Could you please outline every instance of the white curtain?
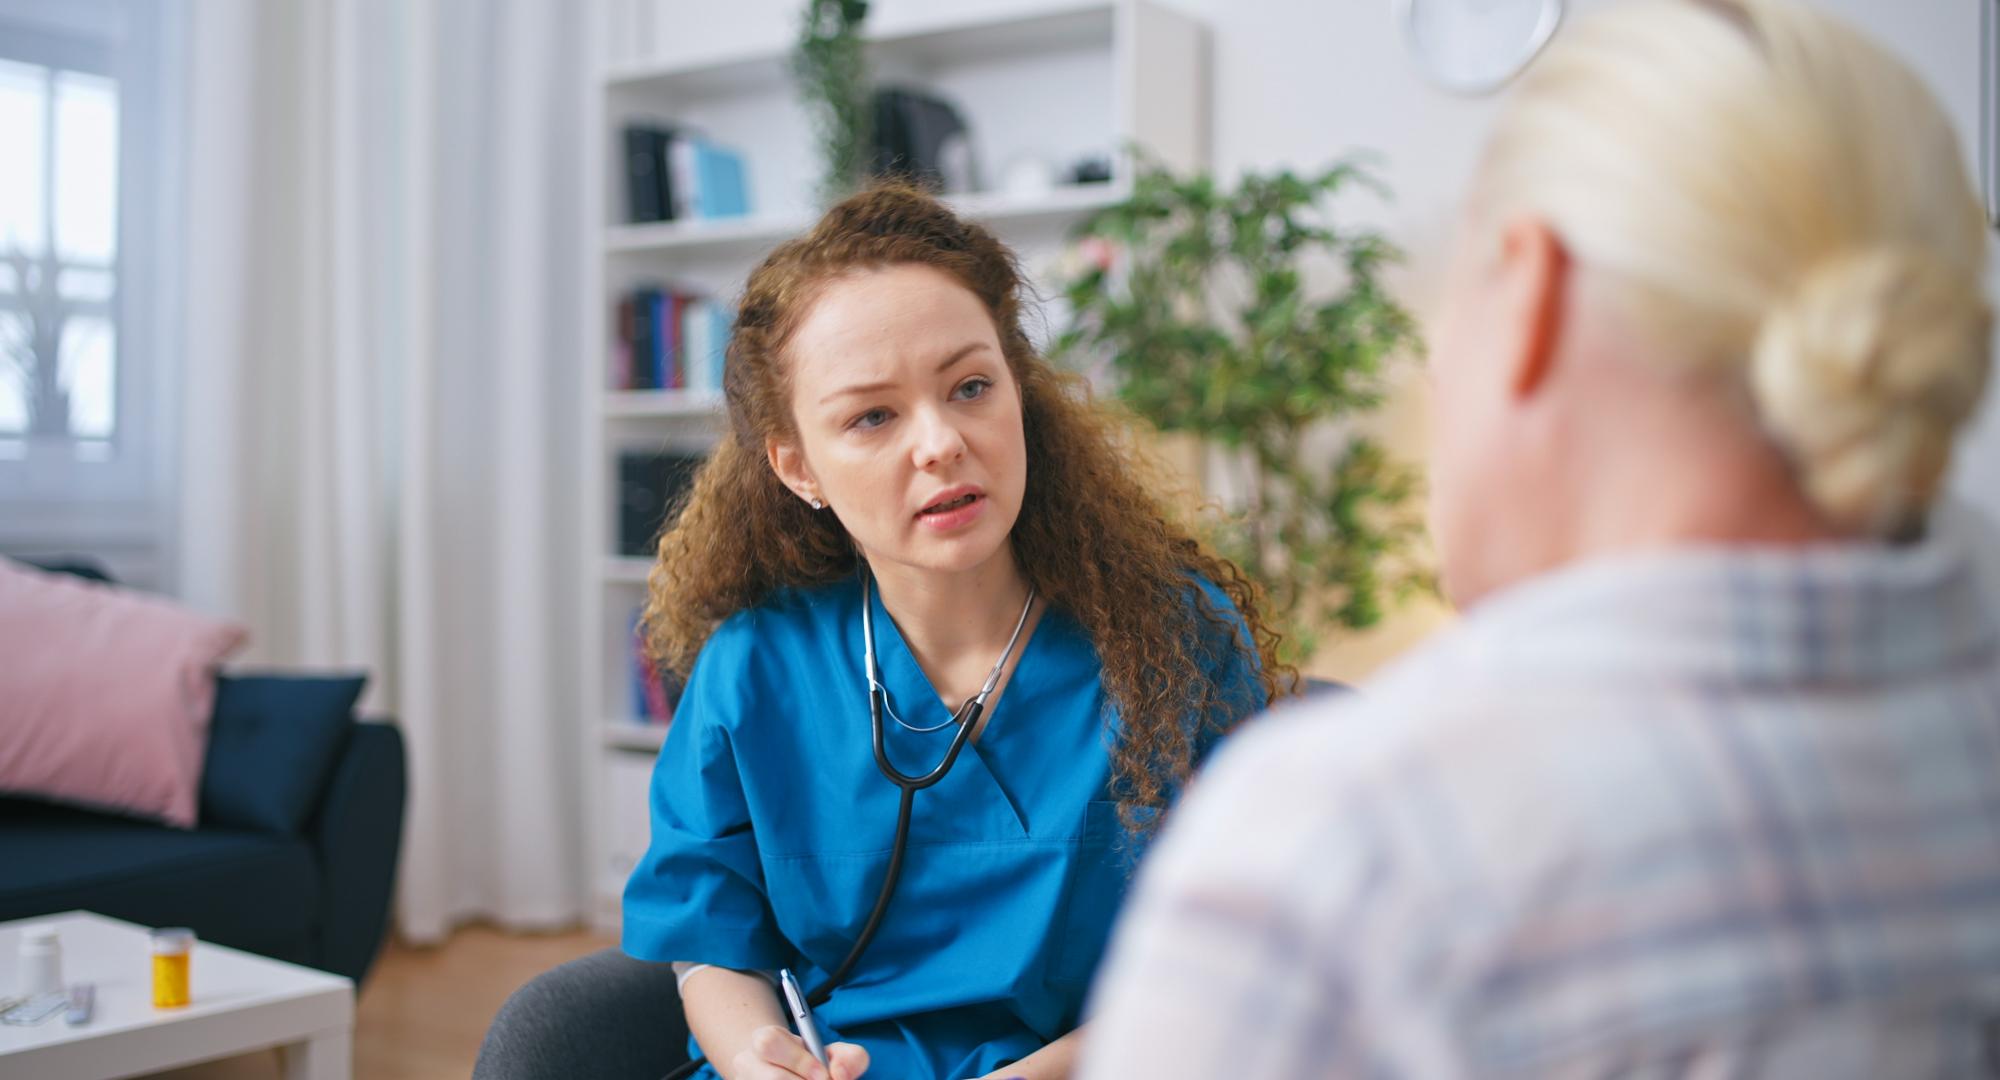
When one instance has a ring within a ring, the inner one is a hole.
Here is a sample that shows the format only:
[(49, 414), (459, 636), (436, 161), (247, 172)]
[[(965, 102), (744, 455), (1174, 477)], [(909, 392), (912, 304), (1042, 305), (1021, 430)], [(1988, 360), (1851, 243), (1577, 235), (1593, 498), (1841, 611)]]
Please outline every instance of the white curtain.
[(268, 666), (366, 668), (373, 678), (365, 707), (400, 723), (410, 754), (410, 798), (399, 882), (398, 926), (407, 939), (432, 942), (469, 917), (525, 928), (565, 926), (582, 915), (580, 824), (576, 816), (577, 582), (579, 355), (585, 307), (573, 269), (580, 265), (584, 35), (579, 7), (545, 0), (198, 0), (190, 5), (185, 368), (178, 582), (191, 604), (244, 618), (253, 628), (252, 661)]

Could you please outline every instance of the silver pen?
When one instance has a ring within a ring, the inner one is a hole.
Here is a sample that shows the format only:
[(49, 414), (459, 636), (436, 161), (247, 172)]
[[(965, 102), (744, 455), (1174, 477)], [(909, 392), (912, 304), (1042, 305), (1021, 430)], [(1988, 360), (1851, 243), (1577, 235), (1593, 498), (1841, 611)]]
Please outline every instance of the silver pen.
[(788, 968), (781, 968), (779, 973), (781, 987), (794, 1025), (809, 1051), (822, 1066), (828, 1063), (827, 1055), (805, 995), (796, 979)]

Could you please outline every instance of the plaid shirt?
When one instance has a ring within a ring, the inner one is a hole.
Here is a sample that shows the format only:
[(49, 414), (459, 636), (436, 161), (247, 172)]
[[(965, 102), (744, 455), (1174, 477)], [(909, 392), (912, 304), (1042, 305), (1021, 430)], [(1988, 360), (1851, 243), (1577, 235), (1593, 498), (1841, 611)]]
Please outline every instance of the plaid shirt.
[(1092, 1080), (1180, 1077), (1921, 1077), (1990, 1076), (2000, 1017), (2000, 655), (1983, 596), (1957, 549), (1942, 542), (1917, 548), (1703, 549), (1585, 564), (1500, 595), (1352, 700), (1283, 709), (1231, 744), (1197, 785), (1144, 872), (1101, 981), (1081, 1075)]

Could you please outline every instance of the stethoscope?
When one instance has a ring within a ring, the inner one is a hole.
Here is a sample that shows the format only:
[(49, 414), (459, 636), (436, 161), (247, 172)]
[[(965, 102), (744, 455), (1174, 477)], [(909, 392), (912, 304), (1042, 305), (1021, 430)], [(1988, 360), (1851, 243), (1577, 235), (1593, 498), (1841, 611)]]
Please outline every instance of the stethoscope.
[[(872, 612), (872, 576), (864, 570), (862, 576), (862, 621), (864, 644), (864, 666), (868, 688), (873, 745), (877, 765), (883, 776), (907, 795), (934, 785), (948, 774), (984, 712), (987, 703), (1017, 645), (1027, 623), (1036, 595), (1032, 586), (1008, 643), (977, 694), (963, 704), (950, 719), (930, 727), (916, 727), (904, 722), (889, 703), (887, 691), (880, 681), (875, 648)], [(888, 758), (882, 717), (885, 711), (904, 729), (918, 733), (934, 732), (955, 722), (959, 727), (944, 758), (929, 772), (920, 777), (910, 776), (900, 771)]]
[[(976, 727), (1009, 659), (1013, 656), (1033, 606), (1037, 591), (1032, 586), (1009, 642), (977, 694), (958, 708), (949, 721), (927, 728), (913, 727), (896, 714), (878, 674), (873, 624), (872, 575), (864, 568), (861, 573), (864, 670), (867, 679), (873, 752), (880, 773), (900, 790), (898, 817), (889, 865), (871, 913), (849, 954), (827, 980), (807, 997), (813, 1007), (824, 1002), (845, 978), (877, 932), (902, 872), (916, 792), (935, 785), (948, 775)], [(959, 726), (945, 755), (928, 773), (915, 777), (902, 772), (888, 759), (883, 718), (885, 712), (906, 730), (920, 733), (936, 731), (953, 722)]]
[[(849, 952), (827, 980), (806, 995), (808, 1009), (826, 1003), (836, 986), (843, 982), (879, 930), (902, 873), (916, 792), (936, 785), (948, 776), (971, 736), (1024, 631), (1037, 594), (1032, 585), (1008, 644), (976, 695), (964, 703), (947, 721), (928, 727), (914, 727), (897, 715), (879, 676), (873, 625), (872, 575), (864, 568), (861, 572), (861, 595), (864, 666), (868, 694), (873, 752), (880, 773), (900, 790), (898, 815), (889, 865), (869, 916)], [(959, 726), (945, 755), (930, 771), (918, 777), (901, 772), (887, 756), (885, 713), (904, 729), (918, 733), (936, 732), (953, 723)], [(669, 1074), (664, 1080), (681, 1080), (705, 1065), (705, 1058), (698, 1058)]]

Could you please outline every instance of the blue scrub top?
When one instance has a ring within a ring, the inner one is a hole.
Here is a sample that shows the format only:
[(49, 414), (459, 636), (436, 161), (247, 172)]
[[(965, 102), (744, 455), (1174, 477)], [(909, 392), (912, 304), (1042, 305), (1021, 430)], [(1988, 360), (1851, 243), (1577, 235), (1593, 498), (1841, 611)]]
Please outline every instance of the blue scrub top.
[[(1051, 607), (1043, 615), (983, 731), (940, 783), (917, 794), (904, 872), (877, 937), (816, 1016), (829, 1039), (859, 1043), (871, 1053), (871, 1076), (974, 1078), (1032, 1053), (1077, 1026), (1086, 993), (1125, 891), (1135, 850), (1110, 799), (1110, 731), (1115, 727), (1094, 647), (1075, 620)], [(808, 990), (821, 984), (846, 955), (870, 912), (891, 855), (900, 791), (879, 773), (873, 756), (863, 664), (858, 579), (812, 590), (787, 589), (723, 622), (700, 652), (655, 768), (651, 791), (652, 845), (628, 881), (623, 904), (623, 948), (641, 960), (703, 962), (740, 969), (792, 968)], [(898, 713), (914, 727), (931, 727), (949, 716), (876, 594), (873, 600), (880, 676)], [(1233, 720), (1264, 707), (1255, 655), (1228, 646), (1248, 637), (1228, 596), (1202, 580), (1211, 607), (1232, 621), (1205, 644)], [(884, 716), (889, 757), (907, 775), (927, 773), (945, 754), (954, 728), (919, 735)]]

